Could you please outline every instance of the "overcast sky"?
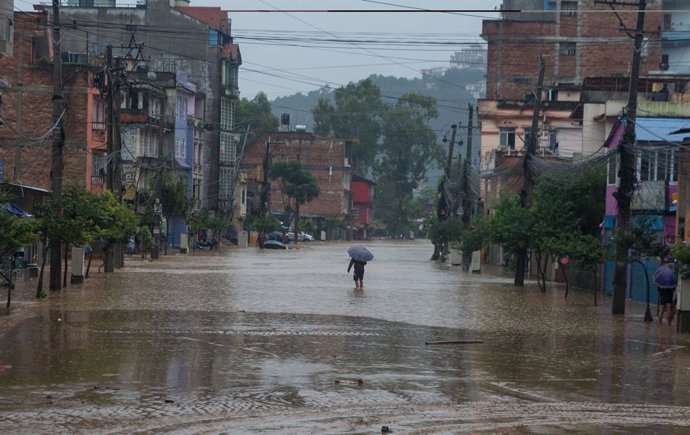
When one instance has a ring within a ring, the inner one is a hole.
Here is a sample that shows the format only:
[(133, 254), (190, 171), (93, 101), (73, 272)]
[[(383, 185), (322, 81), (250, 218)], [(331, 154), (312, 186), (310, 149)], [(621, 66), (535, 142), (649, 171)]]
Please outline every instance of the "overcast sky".
[[(498, 17), (495, 13), (477, 12), (464, 14), (458, 13), (310, 13), (285, 11), (299, 9), (380, 9), (403, 8), (493, 10), (501, 4), (499, 0), (253, 0), (192, 0), (191, 6), (219, 6), (230, 11), (233, 36), (241, 48), (243, 63), (240, 73), (240, 89), (243, 97), (252, 98), (261, 90), (271, 98), (313, 90), (325, 85), (336, 87), (361, 79), (373, 73), (411, 78), (420, 76), (420, 69), (448, 66), (451, 53), (463, 49), (467, 42), (479, 42), (482, 19)], [(239, 9), (281, 10), (282, 12), (263, 13), (233, 12)]]

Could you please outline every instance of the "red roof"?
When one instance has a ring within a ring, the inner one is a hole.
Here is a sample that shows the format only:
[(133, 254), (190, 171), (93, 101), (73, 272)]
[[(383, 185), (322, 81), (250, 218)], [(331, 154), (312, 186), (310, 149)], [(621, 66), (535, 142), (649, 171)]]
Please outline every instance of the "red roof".
[(177, 7), (176, 9), (180, 12), (212, 27), (227, 33), (229, 32), (229, 20), (227, 15), (227, 11), (223, 11), (220, 7), (186, 7)]

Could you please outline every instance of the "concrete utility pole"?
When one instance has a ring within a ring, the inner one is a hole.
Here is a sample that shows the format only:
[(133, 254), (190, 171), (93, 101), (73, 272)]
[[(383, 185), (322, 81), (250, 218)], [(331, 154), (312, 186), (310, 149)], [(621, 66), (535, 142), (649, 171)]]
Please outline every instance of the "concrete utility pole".
[(473, 119), (474, 110), (472, 104), (468, 104), (468, 108), (469, 112), (468, 117), (468, 126), (467, 141), (466, 156), (464, 168), (463, 193), (463, 212), (462, 221), (466, 227), (469, 225), (473, 211), (473, 198), (469, 189), (471, 176), (472, 164), (472, 149)]
[[(620, 159), (620, 181), (618, 190), (614, 195), (618, 205), (616, 228), (619, 234), (628, 232), (630, 228), (631, 202), (635, 187), (636, 175), (636, 163), (634, 153), (629, 148), (635, 144), (635, 125), (637, 106), (637, 97), (641, 56), (641, 49), (644, 36), (644, 24), (646, 1), (640, 0), (638, 7), (630, 81), (626, 115), (627, 120), (622, 141), (618, 148)], [(612, 303), (612, 314), (625, 314), (626, 287), (626, 272), (628, 260), (628, 250), (616, 245), (616, 261), (614, 277), (614, 285)]]
[[(53, 96), (53, 120), (54, 126), (53, 141), (51, 151), (52, 158), (51, 165), (52, 204), (57, 213), (62, 214), (62, 192), (64, 133), (63, 113), (64, 109), (61, 50), (60, 21), (60, 0), (52, 0), (52, 35), (54, 47), (53, 61), (54, 65), (53, 74), (54, 91)], [(61, 250), (62, 240), (56, 235), (51, 235), (50, 246), (50, 278), (49, 289), (58, 290), (62, 289), (61, 276), (61, 264), (62, 260)]]
[[(545, 60), (543, 56), (540, 56), (540, 68), (537, 89), (534, 96), (532, 122), (530, 134), (526, 143), (526, 151), (523, 161), (524, 181), (523, 188), (521, 192), (521, 208), (528, 208), (531, 206), (534, 183), (534, 175), (530, 167), (530, 161), (536, 153), (538, 140), (537, 131), (538, 131), (539, 113), (541, 107), (543, 86), (545, 70)], [(524, 286), (525, 271), (527, 264), (527, 248), (525, 247), (518, 250), (516, 261), (516, 268), (514, 286)]]

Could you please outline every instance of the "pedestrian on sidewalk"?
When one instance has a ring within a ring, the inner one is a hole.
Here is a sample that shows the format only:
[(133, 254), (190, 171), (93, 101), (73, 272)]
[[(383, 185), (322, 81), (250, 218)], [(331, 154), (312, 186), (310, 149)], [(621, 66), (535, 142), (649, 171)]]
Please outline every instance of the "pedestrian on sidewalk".
[(356, 288), (363, 288), (364, 266), (368, 263), (365, 261), (358, 261), (353, 258), (352, 257), (347, 270), (348, 274), (354, 265), (354, 274), (353, 276), (355, 283)]

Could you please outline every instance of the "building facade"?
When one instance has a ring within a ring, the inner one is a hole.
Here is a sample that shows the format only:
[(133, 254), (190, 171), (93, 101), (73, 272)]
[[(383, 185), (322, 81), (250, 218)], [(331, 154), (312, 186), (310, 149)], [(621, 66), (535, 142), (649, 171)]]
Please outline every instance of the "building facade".
[[(310, 172), (317, 179), (321, 192), (317, 198), (301, 207), (301, 216), (313, 219), (318, 225), (326, 220), (333, 220), (347, 223), (350, 214), (351, 196), (352, 170), (349, 163), (351, 159), (351, 143), (342, 139), (324, 138), (305, 132), (276, 132), (258, 138), (247, 145), (240, 167), (247, 177), (247, 203), (248, 213), (257, 214), (261, 208), (261, 192), (264, 181), (264, 158), (267, 154), (272, 162), (291, 160), (299, 160), (304, 168)], [(270, 198), (268, 211), (282, 213), (285, 207), (277, 182), (271, 182), (269, 177), (270, 189)]]

